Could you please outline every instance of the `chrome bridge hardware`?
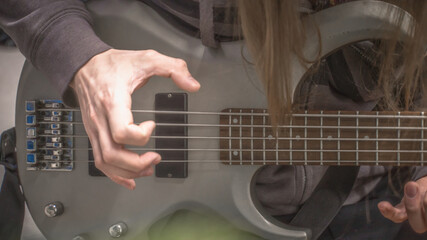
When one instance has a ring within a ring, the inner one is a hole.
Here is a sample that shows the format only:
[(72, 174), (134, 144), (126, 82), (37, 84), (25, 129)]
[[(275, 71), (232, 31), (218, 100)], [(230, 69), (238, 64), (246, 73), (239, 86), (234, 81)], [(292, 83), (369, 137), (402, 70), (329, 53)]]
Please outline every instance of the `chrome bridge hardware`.
[(26, 156), (27, 170), (50, 171), (71, 171), (73, 168), (73, 137), (67, 137), (73, 135), (73, 115), (72, 111), (66, 111), (63, 103), (59, 100), (38, 100), (34, 101), (25, 101), (26, 121)]

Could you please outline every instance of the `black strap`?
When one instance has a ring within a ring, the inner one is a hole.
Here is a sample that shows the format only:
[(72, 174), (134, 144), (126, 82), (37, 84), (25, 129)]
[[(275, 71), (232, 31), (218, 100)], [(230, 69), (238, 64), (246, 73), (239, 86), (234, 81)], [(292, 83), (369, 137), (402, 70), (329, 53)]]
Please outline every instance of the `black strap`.
[(319, 237), (336, 215), (349, 195), (359, 171), (359, 167), (339, 166), (330, 166), (324, 176), (308, 200), (304, 204), (297, 214), (292, 220), (290, 224), (294, 226), (307, 228), (311, 229), (311, 235), (310, 239), (318, 239)]
[(25, 208), (24, 205), (24, 197), (20, 188), (20, 183), (17, 171), (17, 166), (15, 150), (16, 140), (15, 129), (13, 128), (5, 131), (1, 134), (0, 161), (1, 174), (0, 197), (0, 239), (20, 239), (23, 224)]
[(200, 35), (203, 45), (214, 48), (218, 48), (218, 42), (215, 38), (214, 26), (213, 5), (213, 0), (200, 0), (199, 8), (200, 14)]

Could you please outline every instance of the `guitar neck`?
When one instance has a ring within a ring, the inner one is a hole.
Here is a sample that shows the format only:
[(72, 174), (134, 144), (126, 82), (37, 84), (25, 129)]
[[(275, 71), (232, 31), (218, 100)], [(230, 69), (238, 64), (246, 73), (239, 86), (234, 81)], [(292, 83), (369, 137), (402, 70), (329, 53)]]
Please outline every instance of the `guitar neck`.
[(220, 117), (220, 138), (221, 160), (224, 164), (237, 165), (334, 165), (355, 166), (362, 165), (423, 166), (426, 159), (425, 152), (426, 147), (424, 139), (426, 134), (424, 112), (358, 111), (308, 111), (295, 113), (283, 124), (274, 128), (270, 125), (267, 110), (251, 109), (224, 109)]

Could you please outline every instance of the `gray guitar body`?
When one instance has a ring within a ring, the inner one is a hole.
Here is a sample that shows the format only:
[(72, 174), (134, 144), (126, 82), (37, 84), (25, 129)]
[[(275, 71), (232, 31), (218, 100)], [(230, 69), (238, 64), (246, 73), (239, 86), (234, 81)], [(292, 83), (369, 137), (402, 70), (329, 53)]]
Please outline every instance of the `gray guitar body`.
[[(60, 99), (59, 95), (45, 77), (27, 62), (24, 67), (19, 84), (16, 112), (17, 146), (17, 156), (19, 160), (19, 173), (30, 211), (38, 227), (48, 239), (70, 239), (83, 233), (91, 239), (109, 239), (108, 227), (122, 221), (129, 229), (122, 239), (144, 239), (150, 226), (159, 219), (179, 209), (190, 209), (196, 211), (208, 211), (223, 217), (239, 228), (268, 239), (310, 239), (310, 230), (284, 225), (267, 216), (253, 196), (253, 178), (260, 166), (233, 166), (220, 163), (218, 152), (188, 152), (188, 178), (160, 178), (153, 176), (136, 179), (137, 188), (132, 192), (104, 177), (93, 177), (88, 174), (88, 152), (83, 150), (73, 151), (74, 167), (72, 171), (26, 171), (26, 144), (25, 101), (42, 99)], [(190, 37), (171, 26), (154, 11), (140, 2), (127, 0), (106, 1), (90, 1), (88, 7), (93, 12), (96, 32), (103, 40), (115, 48), (124, 49), (154, 49), (166, 55), (184, 59), (193, 75), (202, 85), (200, 92), (188, 94), (188, 111), (218, 112), (227, 108), (248, 108), (265, 109), (267, 105), (263, 89), (252, 66), (244, 63), (241, 52), (248, 56), (240, 41), (224, 43), (217, 50), (204, 47), (199, 39)], [(378, 28), (383, 26), (385, 4), (373, 1), (362, 1), (342, 5), (316, 14), (315, 18), (322, 35), (322, 56), (348, 43), (382, 36)], [(133, 94), (133, 109), (154, 110), (155, 93), (182, 93), (169, 79), (153, 77), (150, 82)], [(219, 149), (219, 140), (196, 140), (188, 139), (188, 149)], [(63, 214), (56, 217), (47, 217), (44, 212), (44, 205), (55, 201), (61, 202), (65, 208)], [(188, 128), (188, 136), (219, 136), (218, 127)], [(187, 123), (219, 124), (219, 116), (190, 115)], [(311, 29), (307, 41), (307, 56), (315, 56), (318, 48), (316, 31)], [(295, 88), (305, 72), (305, 67), (295, 64), (293, 75)], [(74, 148), (88, 148), (88, 138), (74, 138)], [(135, 113), (136, 122), (154, 119), (154, 114)], [(85, 135), (82, 125), (74, 124), (74, 135)], [(79, 113), (74, 113), (74, 121), (80, 121)], [(154, 148), (154, 141), (150, 141), (146, 147)], [(209, 163), (195, 162), (190, 160), (209, 160)]]

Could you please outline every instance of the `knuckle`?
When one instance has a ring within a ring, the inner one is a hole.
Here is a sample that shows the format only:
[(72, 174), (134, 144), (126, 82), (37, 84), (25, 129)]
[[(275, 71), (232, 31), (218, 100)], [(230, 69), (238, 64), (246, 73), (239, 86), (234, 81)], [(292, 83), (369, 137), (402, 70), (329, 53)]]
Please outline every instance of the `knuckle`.
[(143, 161), (138, 161), (137, 165), (140, 171), (146, 171), (150, 166), (150, 164), (145, 160), (141, 160)]
[(396, 219), (396, 223), (400, 223), (406, 220), (406, 218), (402, 216), (397, 216)]
[(104, 161), (106, 164), (110, 164), (115, 163), (117, 159), (116, 159), (114, 151), (109, 150), (105, 150), (104, 153)]
[(103, 171), (105, 165), (104, 164), (101, 160), (95, 159), (94, 163), (96, 168), (100, 170), (101, 171)]
[(140, 133), (141, 135), (141, 140), (142, 144), (146, 144), (148, 142), (150, 135), (146, 129), (142, 129)]
[(187, 64), (186, 61), (185, 61), (181, 59), (176, 59), (176, 65), (180, 68), (187, 68)]
[(150, 167), (144, 171), (142, 175), (143, 176), (151, 176), (154, 172), (154, 171), (152, 167)]
[(405, 209), (406, 207), (406, 212), (407, 210), (408, 214), (413, 214), (418, 212), (419, 210), (420, 212), (420, 206), (418, 206), (414, 204), (406, 204)]
[(92, 108), (89, 108), (88, 111), (88, 116), (90, 121), (93, 122), (97, 122), (97, 115), (96, 111)]
[(118, 129), (112, 132), (112, 136), (113, 140), (117, 143), (124, 143), (124, 142), (126, 139), (126, 130), (123, 129), (125, 128), (122, 128)]
[(100, 105), (105, 105), (107, 103), (108, 99), (106, 94), (102, 91), (97, 91), (95, 95), (96, 97), (95, 96), (96, 101), (100, 103)]
[(153, 57), (159, 54), (158, 52), (152, 49), (147, 49), (149, 50), (145, 50), (144, 53), (146, 57)]

